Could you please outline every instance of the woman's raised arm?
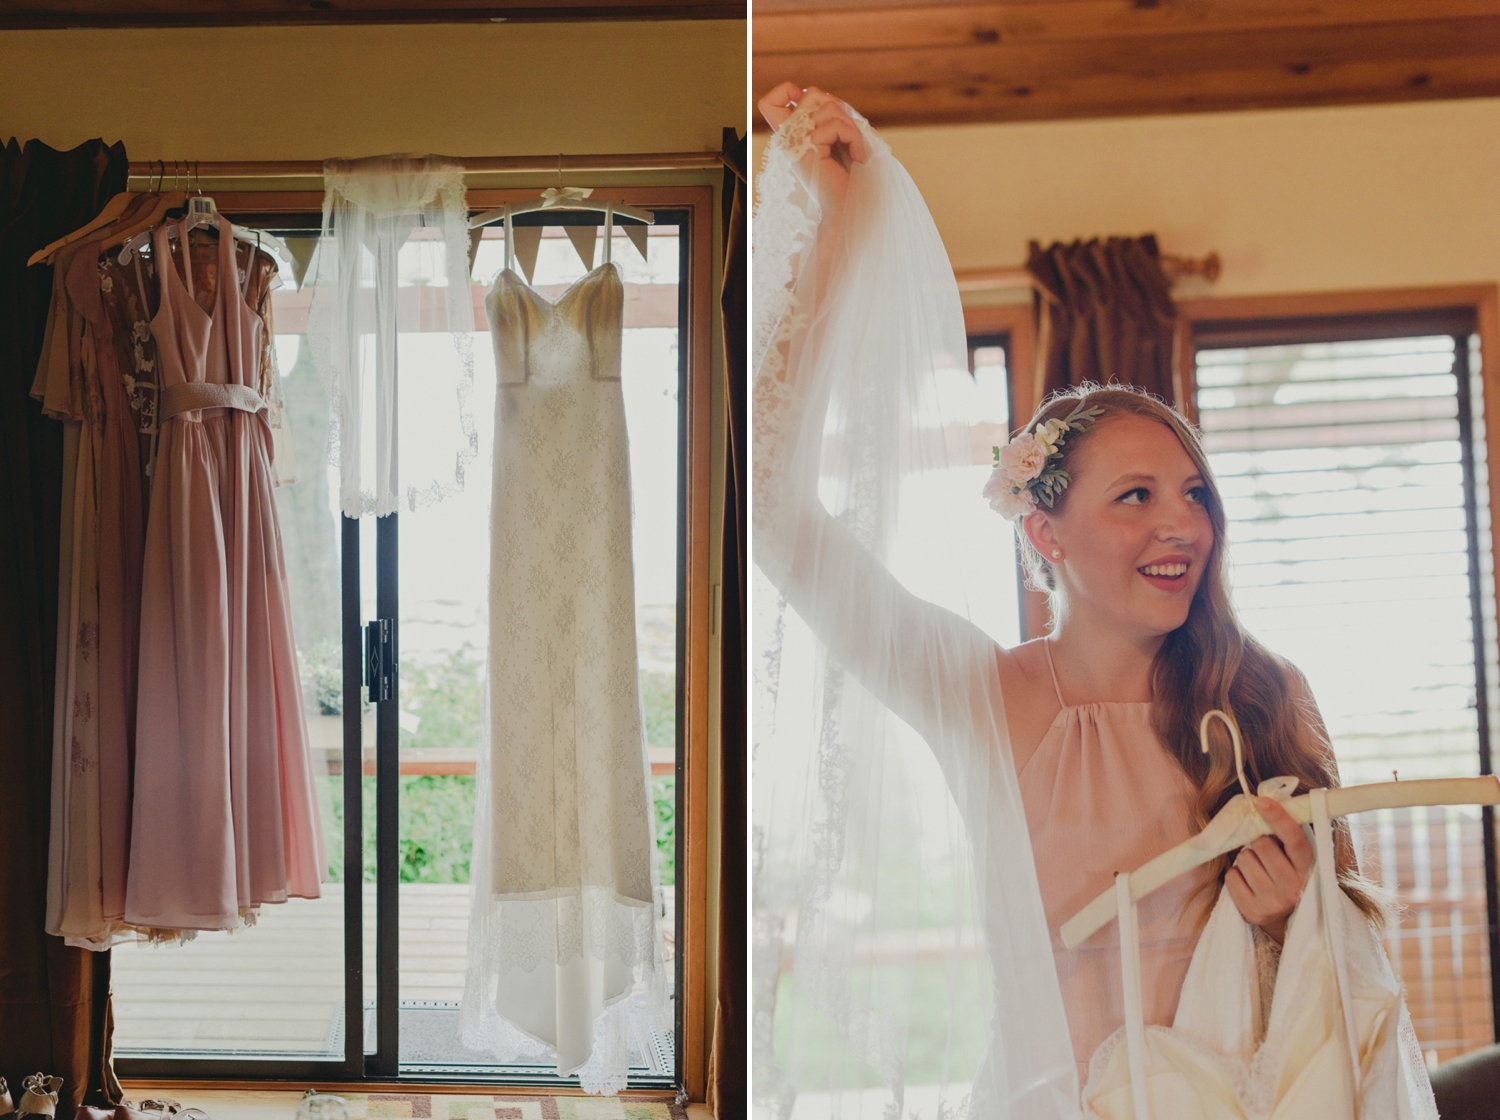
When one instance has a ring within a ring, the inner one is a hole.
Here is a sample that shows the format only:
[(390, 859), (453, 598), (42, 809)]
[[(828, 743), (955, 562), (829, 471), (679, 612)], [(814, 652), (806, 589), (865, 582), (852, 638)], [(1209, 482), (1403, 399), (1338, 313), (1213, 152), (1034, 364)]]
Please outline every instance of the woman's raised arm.
[[(781, 301), (773, 321), (761, 322), (764, 306), (758, 306), (753, 402), (754, 540), (756, 563), (839, 662), (888, 708), (915, 728), (932, 746), (956, 791), (970, 776), (966, 758), (976, 750), (988, 754), (1005, 730), (993, 641), (972, 623), (907, 591), (872, 551), (883, 503), (854, 496), (839, 504), (846, 513), (834, 518), (818, 494), (831, 399), (847, 400), (851, 385), (821, 371), (848, 366), (827, 352), (849, 339), (851, 287), (866, 227), (879, 224), (872, 208), (882, 200), (861, 173), (860, 165), (880, 157), (847, 106), (827, 94), (786, 83), (761, 98), (762, 113), (780, 132), (776, 141), (797, 179), (795, 204), (764, 195), (756, 229), (769, 228), (769, 245), (757, 244), (756, 268), (775, 269), (782, 255), (790, 258), (779, 289), (764, 295), (757, 275), (757, 302)], [(891, 394), (890, 408), (912, 407), (897, 384), (868, 386), (872, 392)], [(898, 440), (869, 448), (872, 455), (898, 457)], [(788, 213), (765, 214), (767, 207), (779, 205)]]

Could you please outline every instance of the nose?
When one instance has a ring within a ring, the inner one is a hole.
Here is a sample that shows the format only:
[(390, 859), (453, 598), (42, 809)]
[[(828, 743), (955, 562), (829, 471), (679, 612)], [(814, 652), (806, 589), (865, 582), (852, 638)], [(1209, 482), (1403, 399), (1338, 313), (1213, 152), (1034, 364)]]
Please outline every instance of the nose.
[(1195, 544), (1204, 533), (1211, 531), (1202, 507), (1180, 494), (1159, 504), (1160, 516), (1154, 532), (1158, 540), (1188, 546)]

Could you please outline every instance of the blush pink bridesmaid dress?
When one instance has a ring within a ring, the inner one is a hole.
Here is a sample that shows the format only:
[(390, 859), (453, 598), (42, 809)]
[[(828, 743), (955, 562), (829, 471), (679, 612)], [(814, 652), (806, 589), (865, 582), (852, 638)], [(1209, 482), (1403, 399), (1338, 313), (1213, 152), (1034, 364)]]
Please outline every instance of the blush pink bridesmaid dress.
[(154, 465), (142, 581), (138, 709), (126, 920), (136, 926), (185, 930), (231, 929), (246, 923), (258, 905), (318, 896), (326, 864), (312, 777), (280, 533), (272, 491), (272, 444), (265, 403), (255, 388), (264, 323), (245, 300), (237, 272), (231, 225), (221, 218), (216, 291), (211, 314), (194, 302), (187, 230), (179, 228), (186, 281), (173, 265), (165, 226), (153, 238), (162, 301), (151, 326), (161, 361), (160, 442)]
[[(1048, 641), (1043, 643), (1061, 711), (1017, 776), (1057, 970), (1082, 1086), (1094, 1051), (1125, 1022), (1118, 929), (1113, 921), (1071, 951), (1062, 945), (1060, 925), (1113, 883), (1114, 872), (1130, 871), (1195, 834), (1193, 783), (1162, 745), (1151, 723), (1151, 703), (1107, 702), (1068, 706), (1057, 682)], [(1211, 867), (1204, 866), (1142, 899), (1139, 907), (1140, 951), (1145, 1023), (1170, 1027), (1198, 938), (1199, 926), (1215, 900)]]

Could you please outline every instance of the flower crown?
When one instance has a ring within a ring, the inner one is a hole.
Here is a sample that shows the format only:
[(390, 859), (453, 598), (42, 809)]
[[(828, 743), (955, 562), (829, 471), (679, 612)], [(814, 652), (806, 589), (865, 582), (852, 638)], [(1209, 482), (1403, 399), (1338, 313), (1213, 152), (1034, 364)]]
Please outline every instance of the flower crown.
[(1098, 406), (1089, 408), (1082, 401), (1063, 419), (1050, 419), (1015, 437), (1003, 448), (996, 445), (993, 449), (996, 464), (982, 492), (993, 510), (1009, 520), (1017, 520), (1035, 511), (1039, 503), (1051, 509), (1056, 499), (1071, 481), (1070, 475), (1061, 468), (1062, 445), (1067, 432), (1086, 432), (1104, 411)]

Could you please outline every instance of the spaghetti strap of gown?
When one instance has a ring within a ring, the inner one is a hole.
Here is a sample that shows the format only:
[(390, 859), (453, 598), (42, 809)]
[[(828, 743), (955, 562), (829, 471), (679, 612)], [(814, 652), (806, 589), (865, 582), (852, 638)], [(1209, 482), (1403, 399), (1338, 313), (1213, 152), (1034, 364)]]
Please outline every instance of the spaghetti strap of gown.
[(1063, 697), (1056, 671), (1051, 650), (1051, 640), (1044, 638), (1042, 642), (1051, 678), (1060, 709), (1066, 709), (1067, 705)]

